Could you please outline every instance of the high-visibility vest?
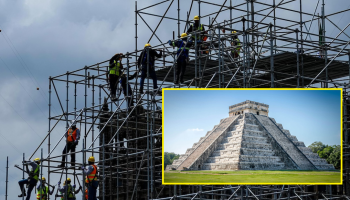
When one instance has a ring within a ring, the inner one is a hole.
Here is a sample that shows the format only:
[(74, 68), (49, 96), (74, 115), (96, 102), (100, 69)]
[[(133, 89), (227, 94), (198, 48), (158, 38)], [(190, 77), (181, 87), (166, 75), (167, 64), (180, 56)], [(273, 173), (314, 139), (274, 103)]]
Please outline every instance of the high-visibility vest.
[[(186, 57), (187, 59), (188, 55), (188, 51), (191, 49), (188, 47), (186, 47), (187, 42), (183, 41), (181, 41), (181, 43), (180, 47), (178, 47), (177, 51), (177, 55), (179, 55), (179, 54), (182, 50), (182, 54), (181, 55)], [(173, 46), (176, 46), (174, 40), (172, 43)]]
[(67, 195), (67, 199), (70, 198), (68, 199), (73, 199), (71, 198), (75, 199), (75, 196), (73, 186), (72, 188), (71, 184), (68, 184), (67, 187), (67, 194), (64, 194), (64, 198), (63, 196), (64, 199)]
[[(203, 31), (203, 24), (200, 24), (197, 28), (196, 32), (197, 31)], [(196, 30), (193, 30), (194, 28), (194, 24), (190, 25), (192, 26), (192, 32), (193, 31), (194, 31)], [(192, 36), (193, 40), (194, 39), (196, 38), (194, 33)], [(199, 39), (200, 37), (199, 35), (197, 35), (197, 39)], [(201, 36), (201, 37), (202, 40), (204, 37), (205, 36)], [(203, 34), (202, 32), (201, 34)]]
[(86, 189), (85, 192), (85, 199), (88, 200), (88, 189)]
[(97, 180), (97, 175), (96, 177), (97, 171), (97, 167), (96, 165), (92, 165), (94, 169), (91, 173), (87, 175), (85, 181), (86, 183), (90, 183), (95, 180)]
[(237, 46), (235, 50), (232, 50), (232, 53), (238, 52), (236, 53), (240, 54), (241, 44), (239, 39), (238, 38), (234, 40), (236, 40), (236, 46)]
[(35, 171), (30, 171), (29, 175), (30, 177), (31, 178), (32, 178), (37, 181), (38, 181), (39, 177), (40, 167), (38, 163), (36, 169), (33, 170)]
[(113, 74), (119, 76), (120, 66), (120, 62), (118, 62), (115, 60), (114, 59), (114, 63), (109, 65), (109, 74)]
[(43, 189), (41, 185), (40, 189), (37, 190), (37, 199), (40, 200), (41, 197), (43, 199), (41, 200), (46, 200), (47, 198), (48, 190), (49, 190), (47, 186), (43, 186), (45, 187)]
[(67, 138), (68, 142), (74, 142), (75, 141), (77, 136), (76, 137), (77, 132), (76, 134), (77, 130), (77, 127), (74, 131), (70, 128), (67, 133)]

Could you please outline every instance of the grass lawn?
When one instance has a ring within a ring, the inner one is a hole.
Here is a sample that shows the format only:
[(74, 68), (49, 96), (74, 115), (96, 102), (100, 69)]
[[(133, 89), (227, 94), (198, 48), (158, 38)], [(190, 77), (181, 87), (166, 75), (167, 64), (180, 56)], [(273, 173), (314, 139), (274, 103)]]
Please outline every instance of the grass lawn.
[(201, 171), (164, 171), (164, 183), (167, 184), (179, 183), (192, 184), (206, 183), (213, 184), (236, 183), (275, 183), (293, 183), (297, 184), (304, 183), (340, 183), (340, 179), (341, 173), (338, 171), (287, 171), (248, 170), (226, 171), (209, 171), (203, 170)]

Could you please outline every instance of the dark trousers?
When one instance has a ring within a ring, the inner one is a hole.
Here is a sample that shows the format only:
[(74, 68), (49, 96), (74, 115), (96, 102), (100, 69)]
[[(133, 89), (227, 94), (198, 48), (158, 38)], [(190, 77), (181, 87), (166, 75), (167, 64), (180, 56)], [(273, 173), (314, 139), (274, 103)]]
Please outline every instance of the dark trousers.
[[(73, 153), (75, 152), (76, 144), (75, 146), (74, 142), (68, 142), (62, 152), (62, 154), (66, 154), (70, 152)], [(71, 157), (71, 162), (73, 166), (75, 162), (75, 154), (72, 154)], [(62, 165), (64, 165), (65, 164), (66, 156), (67, 155), (63, 155), (62, 158)]]
[(128, 105), (129, 107), (133, 106), (133, 95), (132, 90), (130, 84), (127, 84), (125, 79), (121, 79), (123, 80), (120, 80), (120, 84), (121, 84), (124, 96), (127, 96), (127, 94), (130, 98), (127, 99)]
[[(153, 80), (153, 88), (155, 89), (159, 88), (157, 86), (157, 79), (155, 71), (153, 67), (150, 67), (149, 71), (149, 75)], [(144, 91), (143, 90), (144, 81), (147, 76), (147, 66), (143, 66), (142, 69), (141, 77), (140, 86), (140, 91)]]
[(109, 82), (110, 83), (111, 95), (116, 95), (117, 85), (119, 77), (119, 76), (111, 74), (108, 76), (110, 77)]
[(21, 180), (18, 182), (21, 190), (22, 191), (20, 192), (25, 191), (24, 188), (24, 184), (29, 184), (27, 193), (26, 200), (29, 200), (31, 195), (31, 193), (33, 189), (36, 185), (37, 181), (33, 179), (27, 180), (29, 179), (24, 179), (22, 180)]
[(183, 76), (184, 76), (187, 64), (186, 60), (185, 59), (179, 60), (178, 59), (177, 65), (176, 80), (177, 83), (179, 80), (180, 77), (180, 82), (183, 82)]
[(96, 191), (98, 186), (98, 182), (96, 181), (91, 181), (93, 182), (89, 184), (88, 189), (88, 200), (97, 200), (96, 195)]

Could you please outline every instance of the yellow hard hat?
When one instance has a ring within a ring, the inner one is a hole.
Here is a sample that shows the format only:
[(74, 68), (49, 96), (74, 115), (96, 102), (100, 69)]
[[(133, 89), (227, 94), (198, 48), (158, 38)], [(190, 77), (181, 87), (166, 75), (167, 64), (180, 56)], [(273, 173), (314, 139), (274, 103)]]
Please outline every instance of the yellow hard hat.
[(46, 181), (45, 177), (42, 177), (42, 181)]
[(68, 183), (70, 181), (72, 180), (69, 178), (67, 178)]
[(199, 16), (195, 15), (197, 16), (194, 16), (194, 20), (199, 20)]
[(232, 34), (236, 34), (237, 32), (236, 31), (232, 31)]
[(91, 156), (90, 158), (89, 156), (88, 162), (95, 162), (95, 160), (93, 156)]
[(40, 158), (36, 158), (35, 157), (34, 162), (40, 163)]
[(144, 47), (150, 47), (151, 46), (148, 42), (147, 45), (146, 43)]
[(181, 38), (183, 38), (187, 37), (187, 34), (186, 33), (182, 33), (181, 36)]

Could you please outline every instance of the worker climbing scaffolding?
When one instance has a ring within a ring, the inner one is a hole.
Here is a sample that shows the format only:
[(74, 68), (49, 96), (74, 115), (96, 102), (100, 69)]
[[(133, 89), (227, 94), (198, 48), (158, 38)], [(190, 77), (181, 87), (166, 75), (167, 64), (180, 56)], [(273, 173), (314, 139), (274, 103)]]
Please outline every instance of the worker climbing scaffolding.
[(62, 194), (62, 198), (65, 199), (70, 200), (74, 200), (76, 199), (75, 194), (80, 193), (78, 192), (82, 189), (81, 185), (78, 189), (79, 190), (75, 190), (76, 186), (74, 184), (72, 187), (71, 183), (71, 179), (70, 178), (66, 178), (68, 179), (64, 182), (62, 189), (60, 186), (61, 182), (58, 182), (58, 191)]
[(87, 175), (86, 176), (85, 183), (87, 185), (88, 189), (88, 200), (97, 200), (96, 195), (96, 191), (99, 185), (97, 177), (98, 177), (98, 171), (97, 166), (93, 163), (95, 163), (95, 159), (92, 155), (90, 158), (89, 156), (88, 163), (89, 165), (87, 169), (86, 170), (84, 166), (82, 166), (83, 174)]
[[(34, 161), (23, 161), (24, 166), (25, 164), (27, 175), (28, 173), (29, 177), (18, 182), (20, 187), (21, 193), (18, 197), (22, 197), (28, 195), (25, 200), (29, 200), (32, 191), (36, 185), (39, 179), (40, 168), (40, 164), (41, 162), (40, 158), (35, 158)], [(24, 188), (24, 184), (27, 184), (28, 188), (27, 193), (27, 195)], [(29, 165), (32, 167), (30, 171), (29, 172), (28, 166)]]
[(182, 33), (181, 35), (181, 39), (176, 41), (173, 41), (169, 40), (168, 43), (170, 46), (177, 47), (177, 67), (175, 80), (175, 84), (179, 84), (179, 78), (181, 83), (183, 83), (184, 82), (183, 77), (185, 73), (186, 68), (189, 56), (189, 48), (192, 44), (192, 42), (191, 40), (187, 41), (187, 35), (186, 33)]
[(241, 45), (240, 41), (238, 37), (238, 35), (236, 31), (232, 31), (232, 38), (231, 45), (233, 48), (233, 50), (231, 50), (231, 56), (236, 60), (240, 57), (240, 53)]
[(144, 48), (139, 58), (138, 59), (138, 66), (139, 70), (141, 70), (140, 92), (141, 94), (143, 93), (144, 81), (146, 77), (151, 77), (153, 81), (153, 88), (154, 90), (158, 88), (157, 83), (157, 78), (155, 70), (155, 62), (156, 58), (155, 57), (159, 58), (162, 56), (162, 52), (160, 49), (158, 54), (156, 51), (157, 50), (152, 49), (150, 44), (148, 43), (146, 44), (145, 44)]
[(67, 131), (65, 135), (66, 139), (66, 145), (62, 152), (63, 156), (62, 157), (62, 161), (60, 165), (57, 166), (59, 167), (65, 167), (66, 155), (64, 155), (70, 152), (71, 152), (71, 166), (74, 167), (75, 165), (75, 150), (80, 138), (80, 131), (76, 126), (76, 121), (72, 120), (71, 123), (71, 128)]
[(123, 66), (121, 62), (122, 60), (123, 54), (121, 53), (117, 53), (119, 54), (115, 54), (109, 61), (109, 69), (106, 75), (107, 82), (109, 83), (110, 89), (111, 100), (114, 101), (116, 101), (116, 94), (117, 86), (119, 78), (122, 73)]
[(49, 188), (46, 184), (46, 180), (45, 177), (42, 177), (42, 178), (39, 185), (38, 184), (37, 191), (37, 200), (44, 200), (48, 199), (48, 195), (52, 195), (54, 191), (55, 187), (56, 186), (52, 186), (52, 190), (50, 191), (49, 192)]

